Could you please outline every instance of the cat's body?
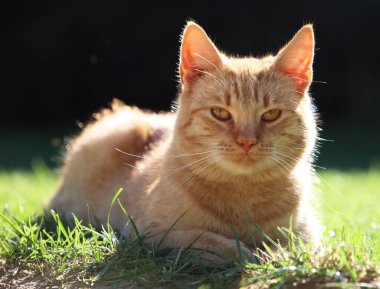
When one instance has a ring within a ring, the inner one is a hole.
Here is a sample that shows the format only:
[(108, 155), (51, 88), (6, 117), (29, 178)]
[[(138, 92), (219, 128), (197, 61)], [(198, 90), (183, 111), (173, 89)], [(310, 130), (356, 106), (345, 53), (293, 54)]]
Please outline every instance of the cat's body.
[[(236, 229), (244, 249), (265, 240), (260, 228), (271, 238), (284, 241), (285, 237), (279, 232), (278, 227), (289, 227), (291, 219), (293, 231), (306, 239), (319, 234), (319, 226), (310, 207), (311, 177), (311, 154), (316, 140), (316, 126), (311, 101), (307, 93), (311, 78), (311, 66), (313, 55), (313, 34), (310, 26), (305, 26), (277, 56), (260, 59), (252, 58), (229, 58), (219, 53), (202, 29), (194, 23), (189, 23), (183, 35), (180, 70), (182, 86), (176, 113), (158, 114), (145, 112), (115, 102), (112, 109), (98, 114), (96, 122), (87, 126), (81, 135), (71, 143), (62, 174), (60, 189), (49, 206), (69, 216), (72, 212), (80, 218), (96, 224), (106, 224), (110, 202), (119, 187), (125, 188), (119, 197), (121, 203), (133, 218), (141, 233), (148, 233), (145, 240), (156, 244), (173, 224), (177, 222), (164, 239), (161, 248), (185, 246), (196, 240), (195, 247), (206, 248), (221, 253), (228, 251), (236, 252), (236, 244), (231, 227)], [(111, 225), (126, 235), (133, 234), (133, 229), (117, 203), (111, 211)]]

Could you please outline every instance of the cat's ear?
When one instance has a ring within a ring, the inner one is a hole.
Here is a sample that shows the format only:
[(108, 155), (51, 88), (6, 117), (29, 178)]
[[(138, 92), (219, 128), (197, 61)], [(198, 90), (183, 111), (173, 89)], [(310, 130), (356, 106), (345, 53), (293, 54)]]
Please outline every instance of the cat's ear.
[(312, 25), (309, 24), (302, 27), (288, 44), (282, 49), (281, 49), (276, 58), (275, 67), (276, 70), (291, 77), (295, 83), (297, 90), (303, 93), (309, 86), (312, 80), (312, 66), (314, 54), (314, 35)]
[(199, 75), (208, 71), (214, 70), (221, 66), (222, 60), (220, 55), (217, 49), (204, 30), (200, 26), (193, 22), (188, 22), (182, 35), (180, 57), (180, 65), (179, 69), (181, 81), (188, 84), (196, 80)]

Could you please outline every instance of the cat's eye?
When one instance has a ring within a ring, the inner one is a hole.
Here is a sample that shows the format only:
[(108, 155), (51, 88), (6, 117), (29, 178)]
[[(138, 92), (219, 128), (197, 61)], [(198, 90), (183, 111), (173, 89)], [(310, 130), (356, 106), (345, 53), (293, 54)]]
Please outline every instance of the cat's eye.
[(281, 115), (281, 110), (277, 109), (273, 109), (264, 113), (261, 117), (262, 120), (268, 122), (272, 122), (278, 119)]
[(210, 109), (211, 113), (216, 119), (217, 119), (221, 121), (226, 121), (231, 119), (232, 117), (230, 113), (225, 109), (219, 107), (215, 107)]

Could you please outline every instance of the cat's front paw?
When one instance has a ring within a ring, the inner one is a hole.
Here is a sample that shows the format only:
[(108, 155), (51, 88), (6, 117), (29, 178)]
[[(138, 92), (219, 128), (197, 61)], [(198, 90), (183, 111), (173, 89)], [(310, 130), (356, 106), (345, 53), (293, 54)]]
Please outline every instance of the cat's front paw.
[(206, 261), (216, 263), (222, 263), (230, 261), (244, 262), (244, 261), (248, 260), (248, 261), (252, 259), (252, 251), (243, 243), (239, 241), (239, 244), (235, 240), (229, 239), (225, 240), (216, 246), (207, 246), (200, 256)]
[(252, 250), (251, 250), (243, 243), (239, 241), (238, 242), (234, 241), (235, 244), (227, 250), (225, 254), (229, 257), (232, 255), (234, 258), (238, 258), (239, 262), (240, 261), (250, 260), (252, 257)]

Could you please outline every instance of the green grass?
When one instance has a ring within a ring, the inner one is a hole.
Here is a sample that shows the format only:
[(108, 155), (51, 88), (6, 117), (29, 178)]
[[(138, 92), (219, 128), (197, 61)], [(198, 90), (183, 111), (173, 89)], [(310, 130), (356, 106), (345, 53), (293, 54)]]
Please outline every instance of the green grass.
[(305, 288), (312, 288), (317, 284), (326, 284), (332, 288), (359, 288), (355, 285), (359, 282), (363, 288), (373, 288), (373, 280), (380, 276), (380, 207), (378, 203), (380, 183), (380, 170), (372, 170), (364, 172), (323, 171), (316, 196), (316, 205), (326, 229), (321, 248), (317, 253), (311, 246), (304, 245), (294, 246), (291, 233), (288, 250), (272, 244), (271, 248), (278, 248), (274, 254), (269, 247), (267, 252), (255, 251), (251, 264), (237, 259), (232, 259), (224, 264), (212, 265), (205, 263), (198, 257), (193, 257), (190, 253), (192, 249), (158, 251), (142, 244), (140, 239), (122, 239), (108, 227), (100, 232), (76, 222), (74, 227), (69, 228), (56, 215), (47, 219), (39, 218), (43, 213), (42, 205), (51, 195), (57, 184), (57, 175), (39, 163), (30, 171), (0, 172), (0, 259), (6, 259), (9, 267), (23, 265), (42, 272), (45, 277), (52, 278), (55, 285), (74, 283), (118, 284), (135, 285), (146, 288), (238, 288), (251, 284), (253, 288), (294, 288), (295, 284), (301, 285), (306, 283)]

